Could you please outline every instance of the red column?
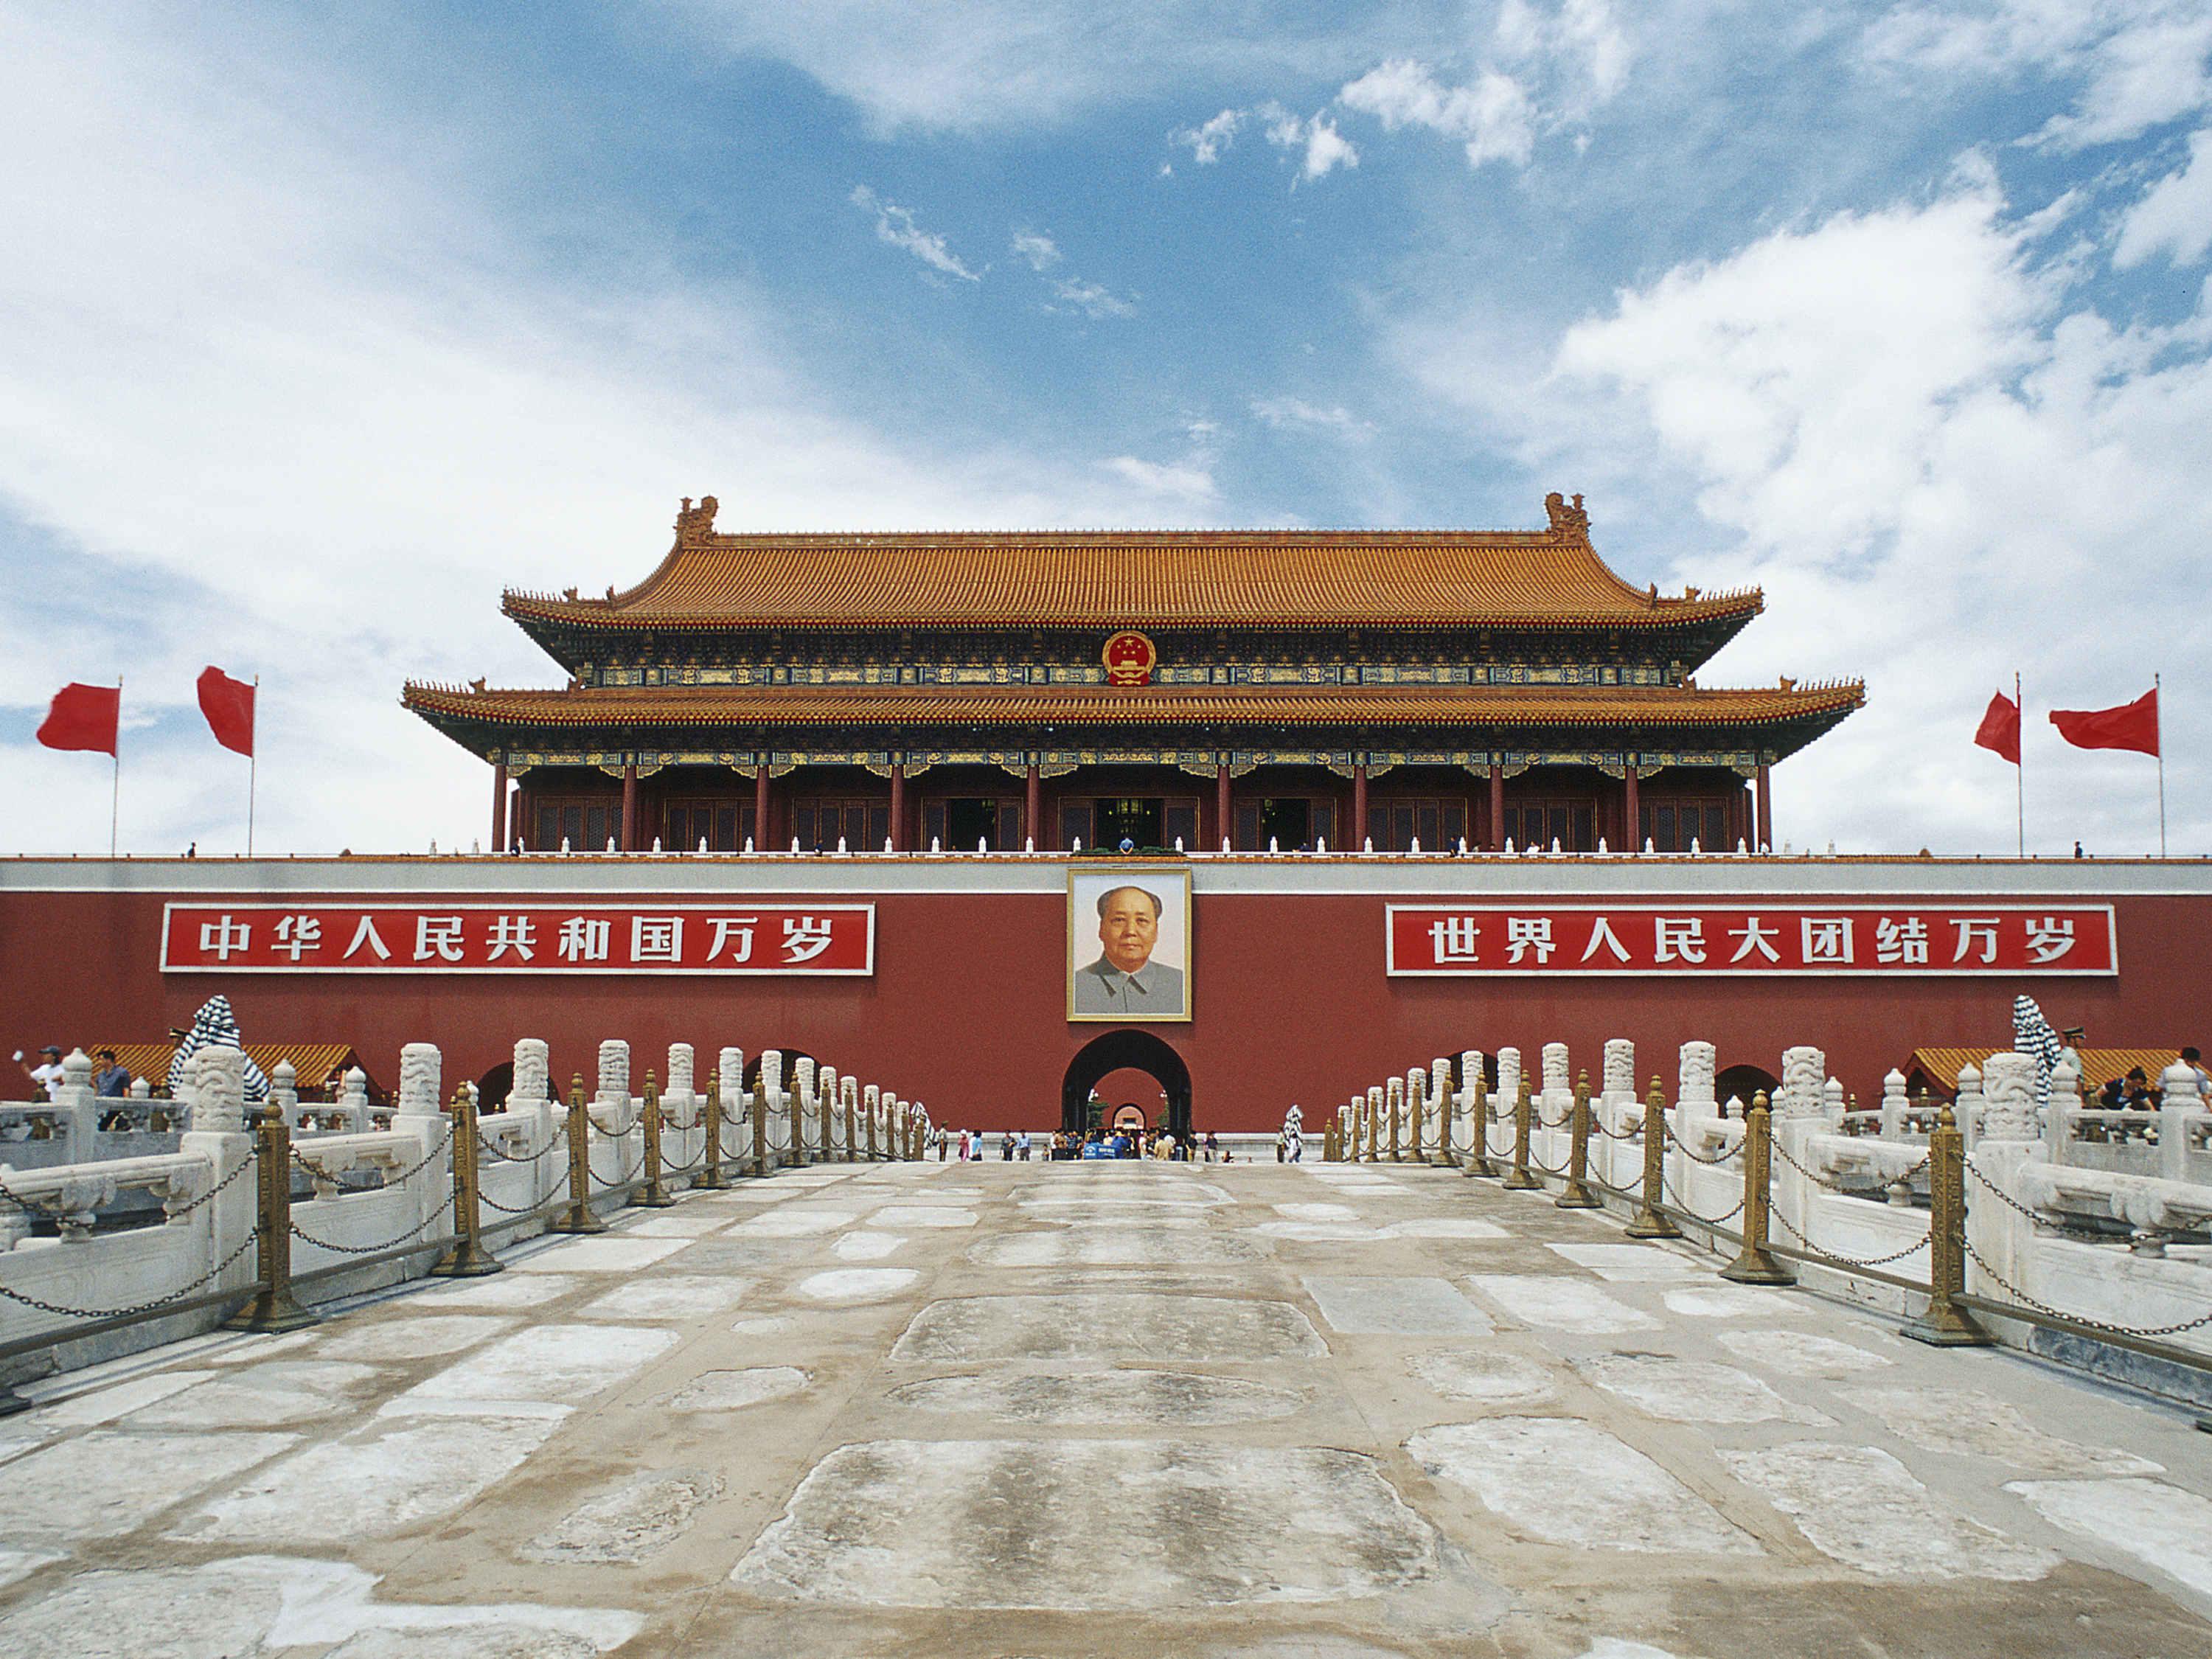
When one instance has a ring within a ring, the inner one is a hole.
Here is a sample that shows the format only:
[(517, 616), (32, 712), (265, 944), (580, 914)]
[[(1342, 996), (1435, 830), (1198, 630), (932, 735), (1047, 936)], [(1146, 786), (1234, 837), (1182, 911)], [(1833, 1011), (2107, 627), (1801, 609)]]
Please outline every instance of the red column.
[(638, 820), (638, 777), (635, 764), (625, 764), (623, 775), (623, 795), (622, 799), (623, 829), (619, 844), (623, 851), (637, 851), (641, 845)]
[(756, 771), (755, 803), (756, 825), (753, 841), (757, 850), (766, 851), (772, 846), (770, 775), (768, 760), (763, 756)]
[(890, 769), (890, 812), (891, 843), (894, 851), (902, 852), (908, 850), (908, 840), (906, 830), (905, 775), (902, 763), (893, 763)]
[(1367, 835), (1368, 807), (1368, 768), (1364, 762), (1354, 763), (1351, 832), (1345, 841), (1346, 849), (1357, 852), (1363, 847)]
[(517, 787), (509, 797), (508, 808), (509, 830), (507, 844), (510, 850), (520, 851), (530, 850), (526, 831), (525, 789)]
[(496, 854), (507, 851), (508, 806), (508, 774), (506, 763), (502, 761), (495, 763), (494, 773), (491, 849)]
[(1643, 844), (1640, 820), (1638, 765), (1632, 762), (1626, 765), (1625, 773), (1624, 806), (1625, 816), (1624, 841), (1628, 850), (1639, 852)]
[(1757, 826), (1755, 851), (1770, 851), (1773, 844), (1771, 806), (1771, 772), (1768, 765), (1761, 763), (1757, 769)]
[(1046, 849), (1047, 841), (1042, 822), (1041, 770), (1037, 764), (1030, 764), (1025, 774), (1024, 835), (1039, 851)]
[(1503, 852), (1504, 845), (1504, 805), (1503, 767), (1500, 763), (1494, 762), (1490, 764), (1488, 774), (1489, 793), (1489, 818), (1487, 841), (1489, 851)]
[(1225, 761), (1217, 764), (1216, 803), (1217, 844), (1227, 843), (1233, 846), (1233, 832), (1231, 793), (1230, 768)]

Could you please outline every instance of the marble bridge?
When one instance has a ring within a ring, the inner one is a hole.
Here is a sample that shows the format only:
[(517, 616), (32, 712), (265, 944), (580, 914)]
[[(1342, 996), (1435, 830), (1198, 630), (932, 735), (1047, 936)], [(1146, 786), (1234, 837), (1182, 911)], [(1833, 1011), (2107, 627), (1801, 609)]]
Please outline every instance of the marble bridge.
[(605, 1235), (531, 1240), (495, 1276), (380, 1291), (295, 1334), (204, 1335), (53, 1381), (0, 1432), (0, 1656), (574, 1659), (590, 1655), (1191, 1656), (1194, 1659), (1906, 1655), (2185, 1656), (2212, 1652), (2212, 1444), (2186, 1413), (2005, 1351), (1935, 1349), (1902, 1339), (1885, 1316), (1800, 1290), (1729, 1285), (1695, 1245), (1626, 1242), (1618, 1219), (1424, 1165), (988, 1164), (817, 1165), (616, 1215)]

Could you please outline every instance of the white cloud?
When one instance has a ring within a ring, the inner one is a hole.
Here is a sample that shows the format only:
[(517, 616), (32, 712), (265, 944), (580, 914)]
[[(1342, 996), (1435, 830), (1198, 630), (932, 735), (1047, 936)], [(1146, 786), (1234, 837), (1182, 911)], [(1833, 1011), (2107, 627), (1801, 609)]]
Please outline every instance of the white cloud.
[(1343, 137), (1324, 112), (1304, 118), (1273, 102), (1261, 106), (1255, 113), (1264, 121), (1267, 142), (1281, 149), (1304, 151), (1301, 176), (1309, 180), (1323, 178), (1338, 166), (1357, 167), (1359, 159), (1356, 148)]
[(1563, 72), (1562, 80), (1579, 89), (1567, 92), (1567, 102), (1605, 101), (1625, 88), (1633, 53), (1626, 34), (1613, 15), (1609, 0), (1564, 0), (1556, 13), (1547, 15), (1527, 0), (1503, 0), (1493, 35), (1503, 55), (1537, 65), (1548, 63)]
[(791, 64), (866, 112), (878, 125), (964, 131), (1065, 123), (1100, 106), (1205, 94), (1218, 88), (1334, 82), (1387, 51), (1445, 51), (1465, 30), (1458, 9), (1428, 0), (1374, 0), (1357, 7), (1223, 6), (1212, 0), (980, 0), (954, 5), (902, 0), (816, 0), (799, 7), (781, 0), (675, 0), (673, 6), (644, 8), (637, 27), (664, 36), (670, 15), (684, 20), (710, 52), (771, 58)]
[(2204, 60), (2212, 48), (2212, 21), (2197, 0), (2113, 0), (2094, 6), (2075, 0), (1977, 0), (1972, 4), (1895, 6), (1866, 30), (1863, 45), (1869, 62), (1942, 75), (2002, 80), (2038, 74), (2080, 83), (2075, 109), (2050, 118), (2038, 137), (2052, 149), (2070, 149), (2124, 140), (2204, 107), (2212, 94)]
[(2186, 264), (2202, 258), (2212, 243), (2212, 128), (2192, 135), (2189, 162), (2181, 169), (2161, 180), (2125, 213), (2113, 254), (2113, 264), (2122, 268), (2136, 266), (2162, 252), (2177, 264)]
[(884, 242), (902, 249), (939, 272), (969, 282), (979, 282), (981, 278), (952, 252), (942, 234), (923, 232), (911, 210), (884, 199), (866, 185), (855, 185), (848, 198), (856, 206), (875, 216), (876, 235)]
[(1054, 280), (1051, 284), (1053, 293), (1063, 305), (1081, 311), (1093, 319), (1134, 317), (1137, 309), (1133, 301), (1122, 299), (1100, 285), (1071, 277)]
[[(2203, 620), (2201, 550), (2212, 537), (2212, 503), (2201, 487), (2203, 433), (2212, 422), (2212, 372), (2200, 333), (2114, 329), (2024, 258), (2022, 237), (1991, 197), (1973, 195), (1830, 220), (1759, 240), (1724, 260), (1674, 270), (1564, 336), (1547, 416), (1576, 418), (1571, 450), (1586, 462), (1639, 456), (1646, 498), (1663, 496), (1686, 474), (1723, 547), (1678, 555), (1675, 580), (1765, 586), (1769, 612), (1725, 653), (1706, 684), (1770, 681), (1772, 675), (1865, 674), (1871, 705), (1783, 771), (1781, 834), (1890, 848), (1906, 833), (1953, 848), (2010, 846), (2013, 777), (1966, 741), (1990, 687), (2023, 672), (2030, 700), (2027, 779), (2030, 845), (2061, 852), (2080, 835), (2098, 852), (2141, 851), (2156, 844), (2148, 763), (2063, 749), (2041, 716), (2051, 707), (2104, 707), (2141, 693), (2154, 670), (2192, 663)], [(2168, 759), (2179, 843), (2197, 846), (2212, 830), (2212, 800), (2190, 757)], [(2169, 731), (2212, 717), (2193, 674), (2168, 675)]]
[(1048, 235), (1028, 230), (1018, 230), (1012, 238), (1012, 251), (1028, 263), (1034, 272), (1042, 272), (1060, 263), (1062, 257), (1054, 240)]
[(1124, 454), (1099, 463), (1103, 469), (1149, 495), (1187, 506), (1210, 506), (1218, 500), (1218, 491), (1209, 469), (1194, 462), (1155, 463)]
[(1170, 142), (1191, 149), (1194, 162), (1201, 166), (1217, 163), (1222, 152), (1231, 147), (1245, 117), (1242, 109), (1227, 108), (1195, 127), (1179, 130), (1170, 135)]
[(1253, 415), (1266, 425), (1278, 430), (1302, 428), (1325, 432), (1349, 440), (1364, 441), (1372, 436), (1376, 429), (1372, 422), (1357, 418), (1340, 405), (1319, 406), (1292, 396), (1252, 399), (1249, 407)]
[(0, 144), (11, 157), (10, 234), (0, 241), (0, 312), (11, 320), (0, 367), (0, 556), (12, 589), (94, 597), (0, 627), (9, 731), (0, 760), (36, 811), (9, 817), (0, 848), (39, 852), (105, 846), (109, 782), (101, 758), (46, 751), (27, 739), (55, 687), (125, 675), (131, 715), (154, 723), (125, 737), (122, 824), (126, 851), (223, 850), (243, 844), (243, 763), (211, 744), (193, 708), (192, 678), (209, 661), (261, 680), (259, 841), (264, 850), (452, 847), (488, 836), (488, 769), (396, 705), (405, 677), (557, 684), (560, 672), (497, 612), (501, 586), (599, 588), (637, 580), (665, 550), (677, 495), (715, 491), (728, 524), (770, 529), (1133, 521), (1160, 510), (1159, 483), (1027, 449), (890, 438), (844, 415), (796, 369), (774, 310), (739, 283), (678, 291), (629, 273), (607, 291), (549, 278), (533, 243), (512, 246), (472, 183), (507, 166), (496, 131), (416, 126), (408, 168), (392, 165), (392, 109), (287, 52), (279, 33), (138, 30), (96, 8), (0, 22)]
[(1495, 159), (1525, 166), (1534, 150), (1533, 110), (1527, 93), (1513, 77), (1495, 70), (1482, 70), (1469, 85), (1453, 87), (1442, 85), (1425, 65), (1410, 59), (1389, 60), (1343, 88), (1339, 97), (1347, 107), (1377, 117), (1388, 131), (1411, 125), (1426, 129), (1462, 141), (1471, 167)]

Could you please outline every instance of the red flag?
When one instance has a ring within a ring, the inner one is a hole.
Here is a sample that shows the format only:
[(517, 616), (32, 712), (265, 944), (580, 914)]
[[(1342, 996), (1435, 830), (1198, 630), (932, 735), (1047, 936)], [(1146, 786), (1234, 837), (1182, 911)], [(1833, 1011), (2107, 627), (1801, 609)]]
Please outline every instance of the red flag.
[(48, 714), (34, 735), (41, 744), (57, 750), (118, 753), (120, 688), (70, 683), (53, 697)]
[(1999, 692), (1994, 695), (1973, 737), (1974, 744), (1988, 749), (2016, 765), (2021, 763), (2021, 710), (2018, 703)]
[(2049, 719), (2068, 743), (2082, 748), (2127, 750), (2157, 756), (2160, 752), (2158, 694), (2156, 687), (2132, 702), (2108, 709), (2091, 711), (2052, 710)]
[(246, 683), (232, 678), (211, 665), (197, 679), (198, 703), (216, 741), (224, 747), (249, 757), (253, 754), (255, 687)]

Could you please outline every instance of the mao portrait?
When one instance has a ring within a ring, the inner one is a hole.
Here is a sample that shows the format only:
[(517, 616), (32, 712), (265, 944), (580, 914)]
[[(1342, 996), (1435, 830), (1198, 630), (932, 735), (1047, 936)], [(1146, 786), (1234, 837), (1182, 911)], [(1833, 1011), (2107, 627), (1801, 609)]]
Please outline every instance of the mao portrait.
[(1152, 867), (1121, 867), (1070, 872), (1068, 901), (1068, 1018), (1077, 1021), (1187, 1021), (1190, 1018), (1188, 982), (1191, 931), (1188, 871)]

